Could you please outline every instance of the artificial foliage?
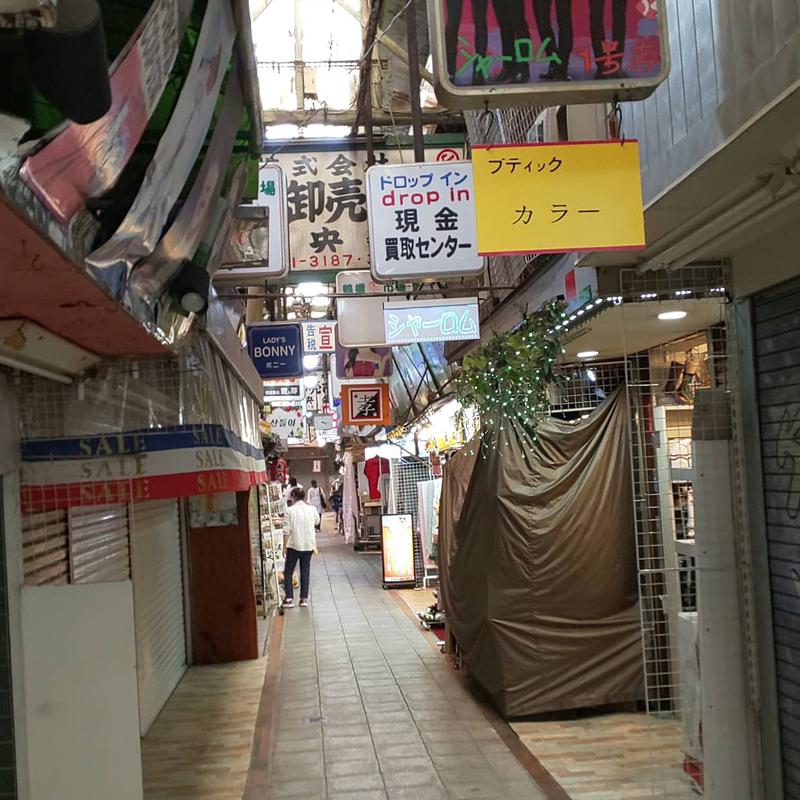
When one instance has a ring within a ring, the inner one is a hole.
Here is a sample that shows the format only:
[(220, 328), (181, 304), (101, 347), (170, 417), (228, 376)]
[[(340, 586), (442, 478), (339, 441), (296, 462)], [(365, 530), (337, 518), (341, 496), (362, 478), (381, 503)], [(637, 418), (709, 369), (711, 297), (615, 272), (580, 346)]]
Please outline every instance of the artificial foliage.
[(502, 430), (505, 423), (513, 421), (522, 425), (535, 436), (535, 430), (541, 420), (548, 416), (548, 385), (555, 380), (554, 366), (563, 351), (556, 328), (565, 318), (565, 305), (560, 301), (551, 301), (535, 312), (526, 315), (521, 324), (511, 331), (495, 334), (489, 342), (474, 353), (464, 358), (460, 370), (455, 378), (456, 395), (463, 409), (477, 410), (480, 416), (482, 438), (492, 440), (497, 429)]

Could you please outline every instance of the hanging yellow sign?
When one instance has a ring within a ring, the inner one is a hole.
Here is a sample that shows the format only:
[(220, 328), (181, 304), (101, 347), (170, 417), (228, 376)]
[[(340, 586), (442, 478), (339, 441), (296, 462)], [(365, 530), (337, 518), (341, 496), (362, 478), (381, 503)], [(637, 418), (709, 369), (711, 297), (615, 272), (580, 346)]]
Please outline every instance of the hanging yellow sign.
[(571, 142), (473, 147), (472, 157), (474, 177), (478, 251), (482, 255), (640, 249), (645, 246), (645, 240), (638, 142), (629, 140), (624, 142)]

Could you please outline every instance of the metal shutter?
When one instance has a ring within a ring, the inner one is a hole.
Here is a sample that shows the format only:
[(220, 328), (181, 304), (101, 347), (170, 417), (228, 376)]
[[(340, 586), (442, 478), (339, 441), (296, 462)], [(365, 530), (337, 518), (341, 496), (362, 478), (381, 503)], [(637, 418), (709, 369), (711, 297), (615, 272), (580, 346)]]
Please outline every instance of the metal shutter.
[(177, 500), (165, 500), (132, 505), (130, 511), (130, 534), (137, 659), (137, 676), (139, 692), (140, 729), (142, 736), (146, 733), (186, 671), (186, 653), (179, 509)]
[(800, 600), (797, 595), (800, 590), (800, 280), (794, 280), (757, 295), (753, 303), (755, 349), (769, 558), (782, 756), (785, 787), (784, 796), (789, 800), (800, 800)]
[(69, 510), (70, 567), (73, 583), (124, 581), (130, 579), (130, 559), (128, 529), (128, 509), (126, 505), (107, 505), (109, 506), (75, 507)]
[(67, 524), (67, 515), (65, 510), (56, 510), (40, 513), (22, 515), (22, 534), (24, 583), (30, 585), (68, 584), (69, 570)]

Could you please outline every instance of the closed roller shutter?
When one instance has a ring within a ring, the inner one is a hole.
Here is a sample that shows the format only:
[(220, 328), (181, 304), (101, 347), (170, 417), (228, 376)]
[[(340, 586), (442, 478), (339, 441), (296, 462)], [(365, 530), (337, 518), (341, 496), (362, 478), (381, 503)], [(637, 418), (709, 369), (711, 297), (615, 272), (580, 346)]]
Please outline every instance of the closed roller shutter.
[(47, 512), (23, 515), (22, 520), (23, 561), (24, 583), (30, 585), (42, 585), (65, 584), (69, 581), (68, 537), (67, 528), (67, 514), (65, 510), (55, 510)]
[(72, 582), (81, 583), (121, 581), (130, 579), (130, 561), (128, 527), (128, 507), (124, 505), (111, 505), (99, 507), (71, 508), (69, 514), (70, 559)]
[(794, 280), (757, 295), (753, 303), (754, 328), (766, 514), (776, 662), (782, 757), (784, 774), (784, 797), (790, 800), (800, 800), (800, 280)]
[(141, 735), (145, 734), (179, 682), (186, 669), (181, 543), (178, 501), (168, 500), (136, 504), (130, 507), (131, 561), (133, 584)]

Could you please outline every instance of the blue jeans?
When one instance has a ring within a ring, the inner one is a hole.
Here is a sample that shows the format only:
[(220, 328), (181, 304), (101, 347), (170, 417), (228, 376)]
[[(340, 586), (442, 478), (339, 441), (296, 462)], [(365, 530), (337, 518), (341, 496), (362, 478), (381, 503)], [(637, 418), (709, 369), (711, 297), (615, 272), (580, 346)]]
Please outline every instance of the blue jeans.
[(285, 599), (289, 600), (293, 599), (293, 592), (292, 577), (298, 560), (300, 564), (300, 598), (308, 600), (309, 595), (310, 573), (310, 564), (313, 551), (299, 551), (288, 547), (285, 561), (284, 574)]

